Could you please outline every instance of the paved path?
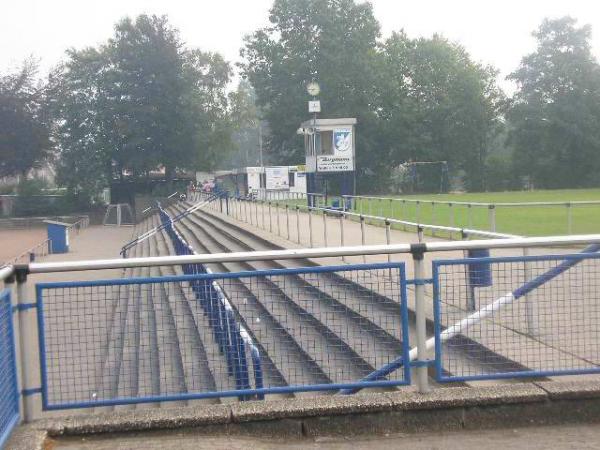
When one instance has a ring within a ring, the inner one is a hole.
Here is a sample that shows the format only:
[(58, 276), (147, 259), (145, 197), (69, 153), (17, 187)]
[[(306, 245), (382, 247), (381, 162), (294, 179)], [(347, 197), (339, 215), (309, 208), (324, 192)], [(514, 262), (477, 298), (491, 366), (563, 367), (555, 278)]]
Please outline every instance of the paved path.
[[(92, 226), (83, 230), (77, 235), (70, 236), (70, 252), (65, 254), (54, 254), (38, 258), (35, 262), (65, 261), (118, 258), (121, 247), (132, 237), (133, 227), (116, 227)], [(29, 275), (26, 287), (28, 296), (33, 302), (36, 298), (35, 284), (45, 282), (79, 281), (112, 278), (120, 278), (123, 273), (122, 269), (111, 269), (107, 270), (72, 272), (65, 272)], [(38, 355), (33, 352), (28, 355), (34, 369), (36, 386), (41, 385)], [(57, 415), (74, 414), (74, 410), (69, 411), (43, 412), (45, 417)], [(33, 331), (35, 340), (37, 341), (37, 328)], [(79, 413), (88, 413), (92, 410), (83, 410)]]
[(413, 450), (430, 449), (485, 450), (526, 449), (530, 450), (557, 449), (600, 449), (600, 426), (596, 424), (583, 424), (512, 429), (466, 431), (438, 433), (406, 434), (345, 438), (294, 439), (261, 439), (246, 437), (224, 437), (206, 436), (194, 431), (163, 432), (103, 437), (72, 438), (57, 441), (54, 446), (48, 447), (58, 450), (92, 450), (127, 449), (161, 450), (175, 448), (179, 450), (195, 450), (208, 449), (212, 450), (281, 449), (316, 449), (331, 450), (351, 448), (355, 450), (386, 450), (394, 448), (407, 448)]

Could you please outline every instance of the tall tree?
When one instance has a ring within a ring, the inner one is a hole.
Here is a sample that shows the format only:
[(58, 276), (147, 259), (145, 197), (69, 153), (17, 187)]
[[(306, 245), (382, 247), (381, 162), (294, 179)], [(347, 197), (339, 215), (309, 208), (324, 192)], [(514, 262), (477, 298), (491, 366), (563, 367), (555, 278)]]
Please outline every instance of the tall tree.
[(16, 175), (26, 176), (30, 169), (40, 166), (51, 154), (52, 145), (49, 136), (49, 128), (45, 113), (46, 93), (44, 87), (36, 84), (36, 76), (37, 66), (34, 60), (27, 60), (17, 72), (0, 76), (0, 177)]
[(511, 127), (510, 140), (514, 148), (514, 166), (523, 175), (528, 175), (536, 186), (550, 188), (591, 186), (600, 184), (600, 68), (590, 49), (591, 26), (577, 27), (575, 19), (567, 17), (553, 20), (546, 19), (533, 34), (537, 41), (536, 51), (524, 57), (518, 69), (509, 77), (517, 83), (517, 90), (512, 100), (512, 106), (509, 116)]
[(360, 131), (357, 135), (357, 153), (362, 162), (358, 167), (365, 167), (369, 161), (375, 161), (371, 154), (379, 150), (374, 141), (375, 118), (371, 105), (376, 87), (377, 60), (376, 41), (379, 36), (379, 25), (374, 17), (371, 5), (367, 3), (356, 4), (354, 0), (275, 0), (270, 12), (270, 26), (257, 31), (247, 38), (242, 52), (245, 62), (242, 66), (243, 72), (256, 91), (257, 102), (270, 126), (271, 134), (267, 144), (273, 163), (294, 163), (303, 162), (303, 140), (295, 134), (299, 124), (308, 118), (306, 85), (316, 79), (321, 85), (320, 97), (324, 117), (358, 117)]
[(484, 178), (486, 154), (499, 124), (500, 114), (503, 103), (503, 94), (496, 84), (496, 72), (493, 68), (474, 63), (463, 47), (437, 35), (430, 38), (409, 39), (403, 32), (394, 34), (384, 43), (385, 74), (382, 78), (381, 101), (381, 116), (385, 122), (386, 145), (390, 147), (390, 161), (396, 164), (408, 160), (433, 161), (447, 161), (454, 170), (461, 169), (465, 172), (465, 186), (471, 190), (481, 190), (485, 188)]
[(60, 153), (59, 172), (66, 184), (75, 190), (83, 189), (92, 192), (115, 177), (122, 177), (125, 169), (135, 177), (144, 176), (161, 165), (165, 167), (167, 179), (172, 177), (176, 168), (213, 168), (218, 152), (225, 152), (231, 147), (226, 88), (231, 72), (230, 66), (220, 55), (184, 48), (175, 29), (169, 25), (167, 18), (141, 15), (134, 20), (127, 18), (116, 24), (114, 37), (97, 48), (67, 51), (68, 58), (52, 75), (53, 110)]
[(231, 155), (230, 164), (233, 167), (239, 167), (260, 165), (260, 142), (265, 132), (265, 127), (261, 119), (259, 109), (256, 104), (256, 95), (253, 88), (247, 80), (242, 79), (239, 83), (237, 89), (230, 94), (230, 116), (233, 127), (233, 133), (232, 138), (235, 150)]

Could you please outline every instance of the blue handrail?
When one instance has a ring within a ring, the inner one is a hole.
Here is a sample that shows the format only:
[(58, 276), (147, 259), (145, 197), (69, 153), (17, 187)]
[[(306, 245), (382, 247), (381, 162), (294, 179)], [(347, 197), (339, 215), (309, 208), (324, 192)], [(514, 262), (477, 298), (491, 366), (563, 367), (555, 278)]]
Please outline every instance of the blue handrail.
[[(212, 280), (197, 281), (192, 284), (192, 289), (196, 297), (209, 319), (218, 348), (224, 355), (227, 362), (228, 374), (235, 377), (236, 389), (241, 390), (250, 389), (250, 377), (245, 347), (249, 347), (253, 368), (253, 373), (256, 389), (263, 389), (263, 377), (260, 353), (246, 329), (236, 321), (234, 311), (227, 297), (217, 282)], [(171, 218), (167, 212), (158, 204), (161, 223), (172, 243), (177, 255), (191, 255), (196, 254), (194, 250), (174, 227), (175, 218)], [(182, 269), (185, 275), (212, 272), (201, 264), (183, 264)], [(265, 394), (259, 394), (258, 398), (263, 399)], [(181, 213), (176, 218), (183, 218)], [(243, 395), (242, 400), (247, 399)]]

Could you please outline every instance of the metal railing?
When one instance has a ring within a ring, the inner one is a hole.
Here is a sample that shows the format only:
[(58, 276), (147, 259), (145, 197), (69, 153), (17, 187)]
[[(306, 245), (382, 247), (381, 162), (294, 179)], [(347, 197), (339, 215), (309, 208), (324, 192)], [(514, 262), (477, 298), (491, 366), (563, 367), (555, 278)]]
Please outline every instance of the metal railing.
[[(138, 236), (123, 246), (120, 252), (123, 258), (127, 258), (127, 253), (130, 249), (152, 237), (166, 227), (166, 223), (161, 223), (161, 225), (157, 226)], [(212, 201), (215, 197), (213, 194), (202, 199), (176, 216), (172, 218), (172, 222), (176, 222), (191, 214)], [(160, 204), (157, 204), (157, 210), (161, 210)]]
[(307, 194), (303, 192), (297, 192), (286, 190), (268, 190), (263, 188), (259, 188), (255, 193), (249, 197), (265, 201), (273, 201), (296, 200), (303, 200), (307, 198)]
[[(428, 367), (433, 366), (440, 382), (469, 379), (599, 373), (600, 296), (597, 283), (600, 267), (600, 235), (449, 241), (207, 254), (195, 254), (172, 227), (174, 237), (182, 240), (181, 256), (170, 256), (84, 261), (36, 262), (16, 268), (20, 347), (27, 350), (19, 361), (24, 392), (24, 415), (27, 421), (39, 413), (39, 400), (46, 409), (199, 399), (214, 396), (248, 397), (288, 392), (335, 389), (345, 394), (376, 385), (403, 385), (411, 382), (409, 370), (414, 370), (419, 392), (429, 391)], [(405, 263), (365, 264), (224, 273), (203, 272), (200, 265), (253, 261), (294, 260), (388, 254), (411, 254), (413, 270), (405, 270)], [(39, 284), (37, 304), (28, 303), (27, 277), (42, 273), (158, 266), (182, 266), (184, 276)], [(227, 345), (232, 349), (251, 338), (263, 374), (257, 382), (255, 361), (247, 356), (245, 372), (241, 348), (237, 353), (238, 368), (229, 365), (227, 356), (219, 357), (219, 337), (231, 327), (215, 333), (214, 323), (227, 323), (227, 315), (209, 313), (227, 300), (235, 323)], [(539, 248), (545, 255), (433, 260), (430, 277), (423, 256), (433, 252), (515, 249)], [(550, 247), (587, 245), (583, 253), (560, 255), (548, 254)], [(13, 267), (1, 270), (1, 276), (12, 276)], [(237, 384), (235, 373), (249, 375)], [(41, 387), (33, 375), (42, 370)], [(35, 368), (38, 350), (42, 368)], [(162, 369), (154, 369), (157, 364), (172, 364)], [(118, 374), (137, 374), (129, 379)], [(155, 374), (171, 374), (163, 379)]]
[(5, 289), (0, 292), (0, 448), (2, 448), (10, 436), (13, 430), (18, 424), (20, 420), (20, 407), (19, 409), (20, 395), (18, 389), (18, 384), (16, 346), (15, 335), (13, 327), (13, 306), (11, 300), (11, 290)]
[[(52, 253), (52, 242), (49, 238), (42, 241), (18, 255), (3, 263), (4, 266), (18, 264), (35, 261), (36, 258), (46, 256)], [(80, 234), (81, 230), (89, 226), (89, 216), (84, 216), (74, 223), (69, 225), (67, 228), (68, 231), (74, 231), (76, 234)]]
[[(248, 332), (237, 320), (230, 302), (217, 280), (203, 280), (197, 279), (191, 281), (192, 290), (201, 304), (204, 310), (210, 317), (209, 322), (212, 328), (221, 353), (224, 353), (227, 361), (228, 374), (233, 376), (235, 380), (235, 391), (241, 391), (250, 390), (250, 372), (248, 360), (252, 360), (252, 372), (254, 376), (254, 389), (259, 390), (263, 388), (263, 375), (260, 354)], [(191, 255), (196, 254), (194, 250), (177, 231), (174, 226), (175, 220), (159, 206), (159, 210), (161, 221), (175, 249), (176, 255)], [(194, 275), (203, 274), (212, 275), (212, 271), (201, 264), (187, 264), (182, 266), (184, 275)], [(250, 354), (250, 358), (246, 358), (246, 346)], [(258, 397), (262, 399), (262, 394), (258, 393)]]
[(44, 240), (32, 247), (11, 259), (3, 263), (4, 267), (5, 266), (35, 261), (36, 258), (46, 256), (52, 253), (52, 242), (49, 238)]
[[(385, 237), (387, 245), (392, 242), (392, 229), (417, 232), (418, 241), (422, 242), (425, 231), (434, 236), (441, 236), (452, 239), (489, 238), (497, 239), (516, 238), (522, 237), (516, 235), (475, 229), (454, 227), (414, 222), (382, 216), (376, 216), (320, 206), (313, 207), (305, 205), (274, 202), (264, 202), (255, 199), (251, 200), (232, 198), (225, 208), (221, 205), (215, 203), (206, 205), (212, 209), (231, 216), (238, 220), (245, 222), (297, 243), (314, 247), (317, 234), (316, 228), (321, 228), (323, 245), (333, 244), (333, 240), (327, 236), (336, 227), (339, 234), (339, 244), (342, 246), (349, 241), (352, 234), (345, 222), (351, 220), (360, 223), (360, 240), (363, 245), (367, 242), (367, 224), (374, 225), (379, 225), (385, 228)], [(306, 213), (309, 217), (307, 221), (300, 219), (300, 212)], [(320, 216), (322, 224), (317, 227), (315, 222), (316, 216)]]
[[(600, 206), (600, 200), (581, 201), (539, 202), (471, 202), (447, 200), (447, 201), (436, 200), (392, 197), (362, 196), (343, 195), (342, 206), (345, 210), (353, 209), (361, 214), (374, 215), (379, 208), (380, 215), (385, 215), (381, 212), (386, 209), (390, 211), (388, 215), (393, 217), (397, 214), (403, 217), (414, 216), (416, 222), (420, 222), (423, 213), (421, 209), (425, 206), (431, 206), (432, 223), (436, 221), (436, 212), (443, 207), (448, 209), (448, 225), (453, 227), (457, 221), (456, 214), (457, 206), (466, 208), (467, 228), (474, 228), (474, 209), (487, 209), (487, 223), (490, 231), (495, 232), (497, 228), (497, 213), (498, 209), (522, 208), (533, 208), (548, 207), (565, 209), (565, 226), (564, 231), (568, 234), (573, 234), (574, 226), (573, 209), (578, 207), (593, 206)], [(321, 194), (307, 194), (318, 199), (321, 206), (325, 206), (326, 198)], [(407, 211), (407, 205), (414, 205), (414, 211)]]

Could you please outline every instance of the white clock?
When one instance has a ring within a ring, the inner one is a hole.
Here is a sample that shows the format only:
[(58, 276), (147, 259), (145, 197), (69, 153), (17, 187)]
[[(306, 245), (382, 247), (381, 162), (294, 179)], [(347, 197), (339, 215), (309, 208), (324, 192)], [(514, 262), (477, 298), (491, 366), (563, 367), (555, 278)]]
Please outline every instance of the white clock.
[(311, 96), (315, 96), (319, 95), (320, 91), (320, 87), (318, 83), (316, 82), (312, 82), (307, 85), (307, 91)]

